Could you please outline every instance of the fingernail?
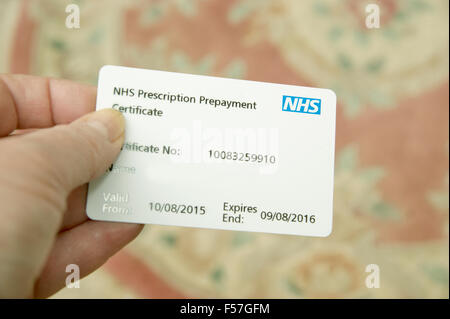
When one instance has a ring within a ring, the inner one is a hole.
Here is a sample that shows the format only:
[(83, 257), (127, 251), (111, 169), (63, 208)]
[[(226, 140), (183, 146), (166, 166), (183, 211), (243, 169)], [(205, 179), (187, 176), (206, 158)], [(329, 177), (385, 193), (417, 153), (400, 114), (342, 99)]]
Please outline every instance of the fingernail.
[(103, 131), (103, 132), (111, 142), (115, 141), (124, 134), (125, 126), (125, 122), (122, 113), (116, 110), (110, 109), (104, 109), (88, 114), (78, 120), (88, 123), (93, 126)]

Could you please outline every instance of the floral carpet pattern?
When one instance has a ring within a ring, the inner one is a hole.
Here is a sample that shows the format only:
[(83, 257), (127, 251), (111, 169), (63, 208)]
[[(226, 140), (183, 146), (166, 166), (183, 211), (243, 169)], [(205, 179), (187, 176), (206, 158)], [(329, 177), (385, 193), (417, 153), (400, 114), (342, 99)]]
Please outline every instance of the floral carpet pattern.
[[(212, 0), (130, 1), (108, 0), (1, 0), (0, 5), (0, 72), (25, 73), (64, 78), (96, 85), (99, 67), (109, 64), (291, 84), (331, 88), (336, 92), (338, 99), (333, 233), (327, 238), (316, 238), (151, 225), (133, 242), (94, 273), (81, 281), (80, 289), (64, 289), (54, 297), (139, 298), (233, 297), (243, 298), (449, 298), (449, 292), (449, 101), (448, 0), (380, 0), (381, 26), (378, 30), (365, 28), (365, 5), (370, 1), (350, 0), (246, 0), (234, 1)], [(81, 29), (67, 29), (64, 25), (67, 14), (64, 9), (71, 3), (78, 4), (81, 10)], [(380, 288), (367, 289), (365, 268), (369, 263), (380, 266)]]

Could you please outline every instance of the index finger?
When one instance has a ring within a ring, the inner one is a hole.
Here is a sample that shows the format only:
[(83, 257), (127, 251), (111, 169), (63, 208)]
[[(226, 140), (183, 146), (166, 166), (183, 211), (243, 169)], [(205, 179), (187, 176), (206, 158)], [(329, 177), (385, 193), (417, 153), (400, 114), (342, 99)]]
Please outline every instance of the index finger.
[(60, 79), (47, 78), (27, 75), (0, 75), (0, 136), (6, 136), (16, 129), (42, 128), (49, 127), (59, 124), (64, 124), (69, 123), (85, 114), (95, 110), (96, 91), (96, 87)]

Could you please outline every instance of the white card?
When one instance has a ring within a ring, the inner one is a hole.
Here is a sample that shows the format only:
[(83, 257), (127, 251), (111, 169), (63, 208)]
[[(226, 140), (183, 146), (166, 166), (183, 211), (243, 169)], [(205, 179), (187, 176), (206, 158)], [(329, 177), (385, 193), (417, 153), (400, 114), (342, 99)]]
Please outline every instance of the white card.
[(99, 72), (97, 109), (114, 108), (122, 112), (126, 119), (125, 143), (118, 158), (107, 173), (89, 184), (87, 213), (90, 218), (96, 220), (167, 225), (312, 236), (329, 236), (332, 227), (336, 103), (336, 96), (332, 90), (214, 77), (112, 66), (105, 66)]

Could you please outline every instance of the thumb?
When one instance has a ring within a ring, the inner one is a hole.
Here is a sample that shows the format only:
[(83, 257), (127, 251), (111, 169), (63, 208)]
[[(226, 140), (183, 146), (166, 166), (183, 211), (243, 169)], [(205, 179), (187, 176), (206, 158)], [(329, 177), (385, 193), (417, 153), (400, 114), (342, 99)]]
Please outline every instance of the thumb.
[(109, 165), (115, 160), (123, 143), (124, 135), (124, 119), (121, 113), (112, 109), (105, 109), (90, 113), (67, 125), (59, 125), (51, 128), (39, 130), (32, 133), (23, 135), (9, 141), (12, 147), (4, 146), (11, 156), (10, 160), (20, 154), (27, 158), (28, 174), (37, 177), (39, 171), (45, 173), (44, 179), (46, 183), (54, 184), (59, 190), (68, 193), (76, 187), (87, 182), (104, 173)]
[(6, 223), (0, 223), (0, 279), (9, 280), (19, 296), (22, 291), (28, 291), (39, 274), (51, 249), (55, 236), (59, 229), (66, 207), (68, 194), (76, 187), (104, 173), (109, 165), (114, 161), (119, 152), (124, 139), (124, 119), (120, 112), (110, 109), (90, 113), (68, 125), (61, 125), (18, 136), (12, 136), (0, 140), (1, 155), (0, 160), (0, 216)]

